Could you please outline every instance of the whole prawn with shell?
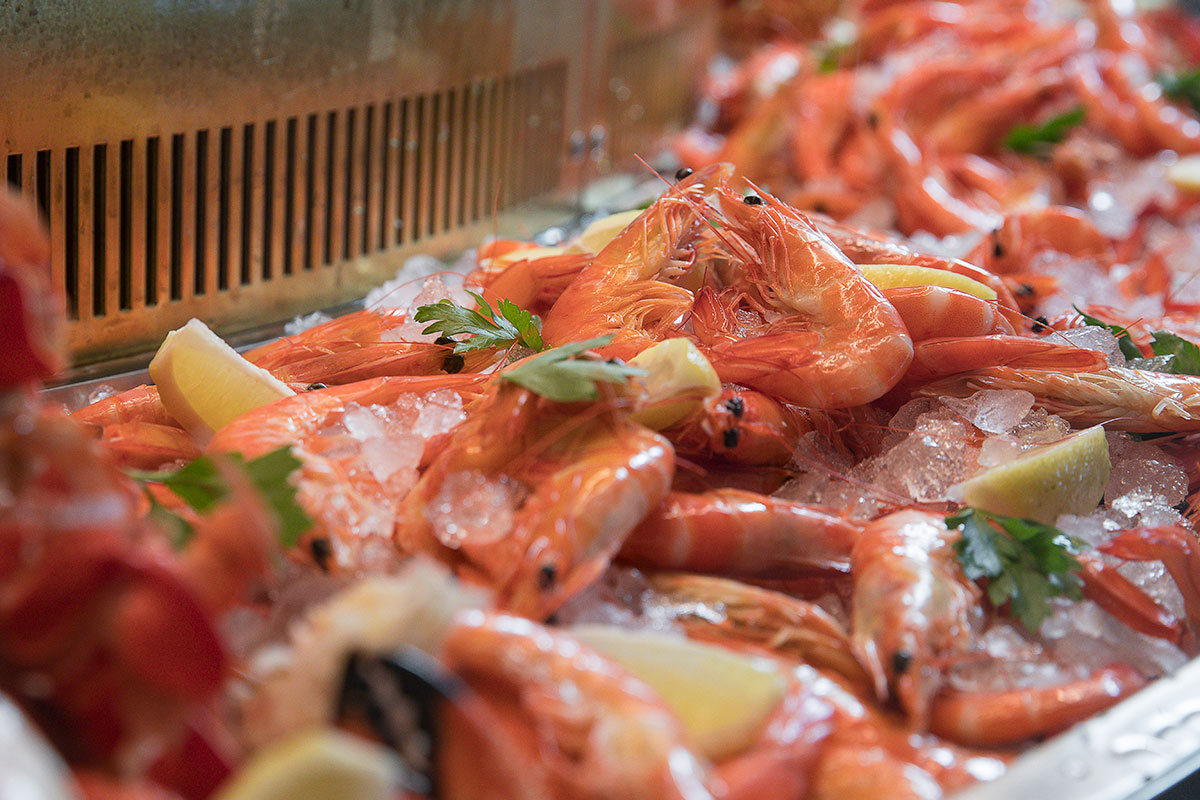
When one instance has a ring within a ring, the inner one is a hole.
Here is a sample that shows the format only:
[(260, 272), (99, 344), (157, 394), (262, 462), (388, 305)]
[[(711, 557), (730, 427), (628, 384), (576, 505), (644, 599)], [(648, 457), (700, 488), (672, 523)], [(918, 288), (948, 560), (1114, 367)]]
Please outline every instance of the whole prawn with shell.
[(577, 338), (611, 334), (615, 339), (601, 352), (627, 358), (661, 339), (687, 332), (725, 381), (745, 385), (798, 405), (824, 409), (864, 404), (886, 393), (902, 376), (912, 358), (912, 342), (896, 310), (811, 221), (773, 197), (761, 193), (742, 198), (729, 185), (729, 168), (718, 164), (688, 177), (665, 193), (594, 258), (563, 293), (545, 320), (544, 336), (555, 345)]

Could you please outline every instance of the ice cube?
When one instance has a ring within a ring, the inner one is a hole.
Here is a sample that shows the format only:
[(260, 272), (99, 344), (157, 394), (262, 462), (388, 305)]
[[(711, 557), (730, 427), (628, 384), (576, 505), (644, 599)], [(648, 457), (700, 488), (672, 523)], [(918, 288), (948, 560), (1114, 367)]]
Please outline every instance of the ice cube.
[(427, 438), (449, 431), (466, 419), (460, 394), (450, 390), (439, 390), (425, 396), (424, 401), (412, 430), (420, 437)]
[(952, 409), (979, 429), (988, 433), (1003, 433), (1017, 426), (1032, 409), (1035, 399), (1033, 394), (1022, 390), (982, 390), (966, 398), (943, 397), (942, 403)]
[(1090, 259), (1076, 259), (1057, 252), (1043, 252), (1030, 259), (1029, 272), (1051, 275), (1058, 280), (1058, 290), (1038, 303), (1036, 314), (1050, 317), (1072, 311), (1074, 306), (1104, 305), (1128, 309), (1129, 303), (1107, 266)]
[(384, 420), (371, 408), (352, 403), (347, 406), (341, 417), (341, 425), (348, 436), (361, 442), (366, 442), (386, 436), (386, 425)]
[(1060, 343), (1100, 352), (1106, 356), (1110, 366), (1125, 366), (1126, 358), (1121, 352), (1117, 337), (1107, 328), (1091, 325), (1087, 325), (1053, 333), (1046, 337), (1046, 341)]
[(984, 440), (978, 456), (978, 462), (981, 467), (993, 467), (1009, 462), (1021, 454), (1024, 450), (1018, 442), (1008, 437), (1000, 436), (992, 436)]
[[(366, 468), (379, 483), (388, 485), (397, 499), (401, 499), (415, 482), (416, 469), (424, 450), (424, 438), (410, 434), (399, 433), (370, 440), (363, 443), (358, 460), (359, 465)], [(411, 474), (399, 481), (392, 480), (405, 470)]]
[(901, 443), (881, 457), (886, 465), (886, 471), (891, 473), (910, 498), (923, 502), (946, 501), (948, 488), (970, 476), (978, 467), (977, 454), (979, 449), (965, 424), (956, 420), (931, 418), (920, 421), (916, 430)]
[(1050, 414), (1043, 409), (1034, 408), (1009, 434), (1012, 438), (1023, 446), (1033, 446), (1055, 442), (1067, 436), (1071, 429), (1069, 423), (1059, 417)]

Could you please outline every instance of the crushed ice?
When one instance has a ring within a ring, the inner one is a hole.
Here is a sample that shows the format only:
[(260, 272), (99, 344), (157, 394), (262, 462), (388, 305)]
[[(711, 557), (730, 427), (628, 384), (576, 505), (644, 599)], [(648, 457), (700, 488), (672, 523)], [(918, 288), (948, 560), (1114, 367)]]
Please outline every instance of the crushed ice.
[(321, 311), (317, 311), (312, 313), (298, 316), (285, 324), (283, 333), (287, 336), (293, 336), (313, 328), (331, 321), (333, 318), (329, 315)]
[(427, 507), (426, 516), (438, 541), (448, 548), (456, 549), (465, 544), (488, 544), (504, 538), (513, 528), (516, 513), (527, 494), (527, 488), (522, 484), (504, 475), (488, 475), (479, 471), (470, 470), (452, 473), (446, 476), (437, 494)]
[[(385, 405), (350, 404), (314, 436), (296, 446), (303, 463), (298, 486), (301, 503), (329, 529), (346, 533), (331, 540), (335, 561), (340, 565), (365, 566), (364, 559), (382, 562), (396, 557), (390, 542), (399, 506), (419, 478), (418, 468), (428, 438), (447, 432), (465, 419), (460, 396), (450, 390), (440, 390), (423, 395), (406, 394)], [(385, 548), (376, 548), (370, 543), (376, 540), (387, 543)], [(354, 489), (346, 491), (347, 479)]]

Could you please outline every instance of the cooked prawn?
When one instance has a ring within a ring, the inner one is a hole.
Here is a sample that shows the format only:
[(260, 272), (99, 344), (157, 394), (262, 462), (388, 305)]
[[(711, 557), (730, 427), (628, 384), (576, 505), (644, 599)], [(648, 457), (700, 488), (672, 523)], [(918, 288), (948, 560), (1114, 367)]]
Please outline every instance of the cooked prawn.
[(400, 508), (394, 536), (403, 553), (426, 553), (452, 566), (460, 576), (494, 589), (502, 608), (543, 618), (601, 574), (627, 535), (667, 494), (674, 472), (674, 452), (667, 439), (624, 418), (619, 410), (606, 409), (606, 400), (598, 401), (589, 415), (576, 404), (557, 404), (511, 383), (497, 382), (465, 422), (450, 434)]

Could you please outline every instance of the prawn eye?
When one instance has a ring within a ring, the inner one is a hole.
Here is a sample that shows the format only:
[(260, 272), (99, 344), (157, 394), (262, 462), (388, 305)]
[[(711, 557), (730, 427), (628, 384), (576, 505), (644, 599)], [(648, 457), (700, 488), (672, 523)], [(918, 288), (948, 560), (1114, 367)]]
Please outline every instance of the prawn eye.
[(677, 181), (681, 181), (692, 175), (694, 171), (688, 167), (681, 167), (675, 174), (675, 178)]
[(728, 449), (736, 448), (739, 442), (740, 434), (738, 428), (731, 428), (724, 431), (723, 436), (723, 444)]
[(332, 555), (332, 549), (329, 540), (324, 538), (315, 538), (310, 541), (309, 546), (312, 556), (318, 567), (324, 572), (328, 572), (329, 560)]
[(727, 400), (725, 404), (726, 409), (736, 418), (738, 419), (742, 418), (745, 408), (743, 398), (736, 396)]
[(896, 651), (892, 657), (892, 666), (894, 674), (897, 676), (903, 675), (910, 667), (913, 659), (910, 654), (904, 651)]
[(743, 199), (744, 203), (748, 205), (763, 205), (764, 202), (762, 198), (753, 194), (749, 194), (751, 195), (746, 195)]
[(544, 590), (550, 589), (555, 583), (557, 579), (557, 568), (552, 564), (548, 563), (542, 565), (539, 570), (538, 576), (539, 586)]
[(1032, 325), (1032, 333), (1041, 333), (1049, 328), (1048, 319), (1044, 316), (1039, 316), (1034, 321)]
[(995, 241), (993, 248), (993, 254), (995, 258), (1000, 258), (1004, 257), (1005, 249), (999, 241)]
[(328, 388), (327, 384), (320, 382), (317, 382), (307, 385), (305, 391), (314, 391)]

